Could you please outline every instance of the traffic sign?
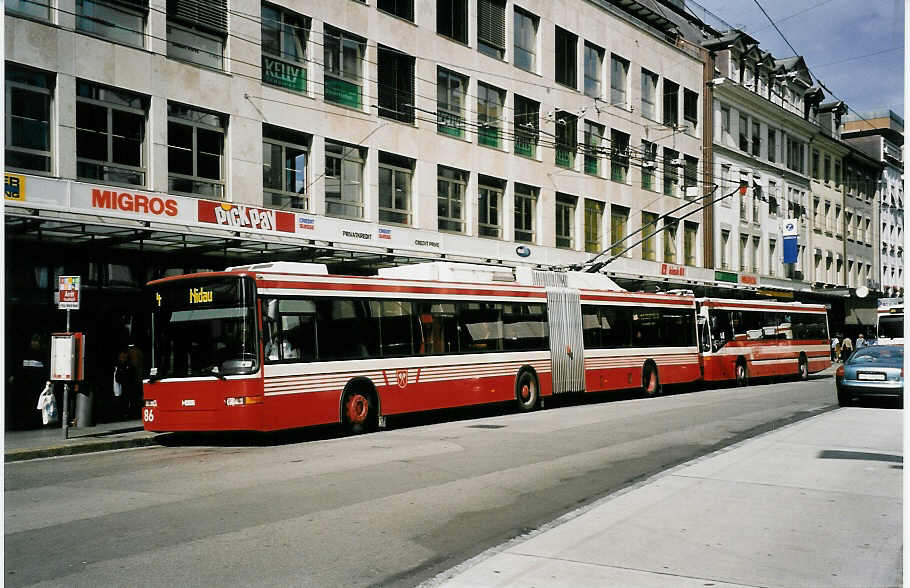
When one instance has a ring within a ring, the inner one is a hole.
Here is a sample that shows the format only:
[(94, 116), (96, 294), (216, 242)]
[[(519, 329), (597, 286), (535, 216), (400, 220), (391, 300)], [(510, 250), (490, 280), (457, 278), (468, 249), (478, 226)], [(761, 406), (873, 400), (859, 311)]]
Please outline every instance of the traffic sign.
[(58, 297), (57, 301), (59, 309), (70, 310), (78, 310), (80, 306), (80, 294), (81, 276), (59, 276), (58, 287)]

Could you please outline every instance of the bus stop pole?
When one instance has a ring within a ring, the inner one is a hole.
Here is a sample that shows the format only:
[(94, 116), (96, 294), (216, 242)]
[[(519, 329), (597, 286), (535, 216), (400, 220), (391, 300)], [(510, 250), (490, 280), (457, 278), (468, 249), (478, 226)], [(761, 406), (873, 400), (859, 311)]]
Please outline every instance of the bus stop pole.
[[(69, 381), (65, 381), (64, 384), (63, 405), (62, 412), (62, 419), (63, 439), (68, 440), (68, 402), (70, 385)], [(70, 333), (70, 309), (66, 309), (66, 332)]]

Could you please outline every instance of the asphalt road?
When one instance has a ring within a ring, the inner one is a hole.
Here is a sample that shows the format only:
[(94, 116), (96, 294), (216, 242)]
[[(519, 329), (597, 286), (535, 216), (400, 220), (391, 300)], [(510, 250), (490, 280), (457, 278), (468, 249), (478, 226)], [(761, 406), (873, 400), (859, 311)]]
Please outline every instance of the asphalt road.
[(573, 509), (665, 469), (743, 439), (833, 407), (836, 403), (832, 377), (817, 377), (808, 382), (790, 382), (672, 394), (655, 399), (609, 396), (565, 403), (526, 415), (497, 408), (470, 409), (393, 421), (389, 430), (357, 437), (340, 437), (325, 431), (251, 437), (209, 436), (177, 437), (167, 446), (5, 464), (5, 585), (274, 586), (412, 586), (499, 543), (537, 527)]

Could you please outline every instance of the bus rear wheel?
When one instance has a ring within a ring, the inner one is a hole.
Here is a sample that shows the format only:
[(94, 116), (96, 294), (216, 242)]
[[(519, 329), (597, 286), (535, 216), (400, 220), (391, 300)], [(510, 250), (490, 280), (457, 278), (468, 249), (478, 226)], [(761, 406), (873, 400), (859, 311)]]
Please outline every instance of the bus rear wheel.
[(376, 430), (378, 426), (377, 409), (374, 395), (363, 390), (350, 390), (345, 393), (342, 403), (342, 421), (345, 431), (351, 434), (359, 434)]
[(642, 387), (645, 394), (652, 397), (662, 395), (662, 387), (660, 383), (659, 374), (656, 365), (652, 362), (647, 362), (643, 368), (642, 377)]
[(529, 369), (522, 369), (519, 373), (516, 379), (516, 398), (520, 412), (529, 412), (538, 408), (540, 398), (538, 381), (533, 371)]
[(800, 354), (799, 359), (798, 375), (799, 379), (804, 381), (808, 380), (809, 374), (808, 364), (806, 356), (804, 354)]

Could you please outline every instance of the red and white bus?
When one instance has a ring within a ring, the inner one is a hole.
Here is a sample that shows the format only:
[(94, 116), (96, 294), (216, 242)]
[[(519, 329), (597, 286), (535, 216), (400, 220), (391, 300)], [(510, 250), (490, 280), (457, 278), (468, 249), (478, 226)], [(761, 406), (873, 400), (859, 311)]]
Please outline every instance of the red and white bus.
[(702, 364), (705, 381), (736, 380), (739, 385), (746, 385), (750, 377), (797, 375), (804, 379), (810, 374), (831, 366), (826, 308), (822, 305), (765, 301), (708, 299), (697, 299)]
[(658, 394), (663, 384), (695, 382), (701, 377), (696, 328), (696, 301), (690, 296), (621, 292), (609, 279), (599, 275), (474, 266), (439, 262), (381, 270), (378, 277), (329, 276), (324, 266), (281, 262), (161, 279), (148, 284), (153, 313), (151, 375), (144, 387), (143, 425), (150, 431), (275, 430), (341, 422), (351, 432), (374, 430), (388, 415), (513, 400), (521, 410), (533, 410), (549, 395), (642, 387), (648, 394)]

